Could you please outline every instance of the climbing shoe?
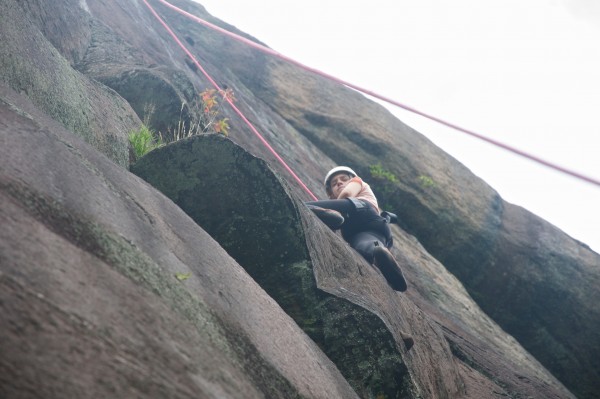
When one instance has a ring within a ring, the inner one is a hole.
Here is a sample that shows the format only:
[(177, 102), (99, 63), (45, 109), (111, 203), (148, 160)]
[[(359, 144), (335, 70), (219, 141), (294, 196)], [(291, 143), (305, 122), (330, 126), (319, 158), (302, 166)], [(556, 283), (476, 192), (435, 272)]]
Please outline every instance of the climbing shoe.
[(339, 229), (344, 222), (344, 218), (338, 211), (327, 209), (312, 205), (307, 205), (308, 208), (312, 210), (315, 215), (330, 228), (333, 230)]
[(376, 243), (374, 250), (374, 263), (380, 270), (390, 286), (397, 291), (403, 292), (407, 290), (407, 284), (400, 267), (391, 253), (388, 249)]

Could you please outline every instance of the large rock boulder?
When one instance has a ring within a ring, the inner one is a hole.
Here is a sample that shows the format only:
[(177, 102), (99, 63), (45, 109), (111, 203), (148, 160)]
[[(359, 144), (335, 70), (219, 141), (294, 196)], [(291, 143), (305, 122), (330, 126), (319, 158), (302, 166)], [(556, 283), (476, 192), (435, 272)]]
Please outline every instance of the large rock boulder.
[(166, 197), (117, 165), (36, 109), (33, 104), (3, 86), (0, 92), (0, 324), (0, 398), (98, 398), (102, 397), (239, 398), (290, 397), (324, 398), (351, 398), (357, 395), (322, 351), (217, 243)]
[(132, 166), (132, 171), (145, 179), (175, 202), (225, 248), (323, 350), (362, 397), (486, 398), (500, 393), (510, 396), (572, 397), (569, 393), (511, 338), (482, 313), (456, 280), (410, 236), (401, 230), (396, 230), (396, 256), (415, 279), (406, 296), (390, 289), (381, 275), (339, 237), (323, 225), (303, 204), (277, 173), (273, 172), (266, 162), (253, 156), (230, 140), (218, 135), (205, 135), (178, 142), (153, 151)]
[(52, 4), (35, 0), (16, 1), (12, 0), (1, 0), (0, 8), (0, 80), (17, 92), (25, 94), (38, 107), (53, 118), (63, 124), (67, 129), (83, 138), (123, 167), (127, 167), (129, 159), (128, 131), (138, 127), (141, 122), (128, 103), (114, 91), (94, 80), (89, 79), (74, 69), (74, 63), (80, 61), (91, 44), (90, 15), (76, 3), (58, 2)]
[[(402, 229), (396, 230), (398, 248), (415, 260), (407, 265), (407, 274), (415, 290), (406, 294), (432, 317), (454, 323), (452, 335), (445, 329), (446, 336), (458, 339), (465, 324), (485, 342), (492, 342), (505, 350), (514, 344), (495, 327), (490, 329), (459, 283), (448, 276), (442, 284), (421, 268), (453, 273), (462, 282), (476, 303), (580, 397), (598, 398), (600, 375), (598, 285), (600, 270), (600, 256), (527, 211), (504, 202), (495, 191), (457, 162), (381, 107), (355, 92), (269, 57), (195, 23), (153, 1), (157, 10), (217, 82), (234, 90), (239, 107), (314, 193), (320, 193), (322, 175), (335, 164), (349, 163), (373, 184), (383, 204), (400, 215)], [(41, 110), (124, 167), (128, 159), (127, 132), (149, 117), (153, 128), (164, 133), (179, 119), (187, 123), (197, 114), (198, 93), (210, 85), (158, 23), (142, 1), (28, 0), (0, 0), (0, 81), (28, 97)], [(233, 112), (224, 107), (222, 115), (229, 118), (232, 137), (250, 153), (274, 160), (262, 147), (261, 143)], [(184, 0), (173, 0), (174, 4), (238, 34), (245, 34), (209, 15), (200, 4)], [(529, 357), (508, 349), (503, 355), (518, 363)], [(463, 347), (459, 352), (453, 340), (450, 348), (467, 359), (472, 355)], [(302, 190), (291, 184), (288, 189), (300, 198), (307, 198)], [(272, 161), (272, 168), (286, 179), (287, 171)], [(464, 310), (476, 309), (475, 317), (462, 318)], [(147, 103), (156, 105), (154, 115), (145, 111)]]
[[(364, 308), (319, 289), (319, 282), (305, 237), (300, 212), (285, 187), (262, 160), (254, 157), (221, 136), (211, 135), (197, 137), (173, 144), (149, 154), (133, 166), (131, 170), (165, 193), (216, 239), (315, 341), (336, 364), (361, 397), (412, 397), (411, 391), (416, 391), (401, 355), (405, 348), (401, 329), (389, 330), (381, 319)], [(320, 266), (339, 269), (341, 275), (347, 274), (345, 268), (364, 268), (345, 253), (333, 254), (328, 246), (329, 253)], [(450, 352), (448, 348), (436, 374), (442, 374), (441, 370), (452, 370)], [(456, 383), (450, 383), (445, 395), (455, 396), (459, 390)], [(309, 230), (323, 230), (323, 225), (311, 223)], [(396, 325), (402, 325), (395, 312)]]
[[(600, 255), (530, 212), (504, 201), (493, 189), (463, 166), (377, 104), (369, 102), (359, 94), (274, 60), (264, 67), (263, 73), (270, 77), (258, 81), (244, 80), (262, 101), (266, 102), (290, 124), (337, 163), (350, 165), (372, 184), (382, 204), (399, 215), (401, 226), (418, 239), (421, 244), (461, 281), (482, 309), (581, 397), (596, 398), (600, 389), (600, 308), (596, 305), (600, 299)], [(320, 169), (323, 176), (329, 165)]]

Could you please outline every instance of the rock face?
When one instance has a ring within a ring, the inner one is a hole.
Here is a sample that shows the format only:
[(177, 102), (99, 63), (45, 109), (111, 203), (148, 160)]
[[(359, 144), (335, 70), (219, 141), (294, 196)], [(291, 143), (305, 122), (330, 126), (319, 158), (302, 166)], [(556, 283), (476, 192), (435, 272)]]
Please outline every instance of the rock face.
[[(336, 364), (361, 397), (414, 397), (418, 389), (413, 385), (399, 348), (404, 348), (403, 335), (400, 330), (389, 330), (381, 319), (373, 313), (352, 303), (323, 291), (321, 275), (326, 274), (325, 278), (337, 275), (331, 268), (347, 275), (347, 269), (360, 271), (365, 268), (346, 250), (334, 256), (329, 246), (329, 256), (322, 261), (330, 270), (316, 270), (307, 242), (304, 231), (309, 230), (313, 234), (323, 234), (324, 227), (310, 218), (307, 226), (303, 226), (301, 215), (307, 212), (290, 198), (290, 194), (264, 162), (254, 157), (224, 138), (215, 135), (198, 137), (168, 146), (145, 157), (133, 167), (132, 171), (145, 179), (172, 199), (219, 242), (282, 307)], [(443, 343), (442, 357), (438, 359), (436, 375), (443, 375), (445, 370), (453, 370), (452, 358), (449, 349), (440, 334), (431, 341)], [(438, 392), (433, 396), (455, 396), (459, 391), (458, 383), (445, 381), (444, 394)], [(402, 325), (399, 312), (393, 312), (394, 320), (388, 320), (388, 324)], [(382, 288), (380, 281), (371, 288)], [(419, 387), (427, 386), (420, 380)]]
[(53, 4), (34, 0), (17, 1), (1, 0), (0, 5), (0, 37), (0, 79), (16, 91), (29, 97), (35, 105), (76, 134), (82, 137), (120, 165), (127, 166), (129, 159), (127, 132), (139, 125), (139, 119), (130, 106), (122, 97), (106, 86), (84, 76), (72, 67), (82, 58), (91, 45), (90, 16), (75, 2), (57, 2)]
[(3, 98), (12, 97), (11, 103), (0, 105), (0, 225), (0, 326), (0, 398), (130, 397), (219, 398), (305, 397), (326, 398), (357, 396), (329, 359), (216, 242), (168, 199), (104, 157), (53, 121), (28, 114), (29, 105), (3, 90)]
[[(357, 114), (349, 110), (358, 107), (359, 95), (303, 74), (290, 72), (291, 67), (273, 61), (267, 69), (272, 79), (264, 79), (256, 92), (298, 130), (302, 132), (324, 152), (340, 164), (349, 164), (370, 182), (381, 196), (381, 202), (399, 215), (402, 228), (417, 238), (421, 244), (461, 281), (481, 308), (581, 397), (598, 397), (600, 390), (600, 347), (600, 308), (596, 305), (600, 299), (600, 256), (584, 244), (573, 239), (558, 229), (526, 210), (503, 201), (496, 192), (447, 155), (442, 153), (425, 139), (375, 105), (360, 104), (364, 112)], [(379, 165), (396, 179), (383, 177), (376, 172)], [(313, 98), (319, 98), (319, 109), (315, 111)], [(343, 103), (338, 100), (342, 97), (351, 99)]]
[[(469, 314), (455, 314), (435, 308), (432, 300), (416, 293), (407, 297), (391, 290), (381, 275), (308, 211), (292, 192), (265, 163), (221, 136), (209, 135), (178, 142), (152, 152), (133, 165), (132, 171), (168, 196), (223, 246), (323, 350), (361, 397), (483, 398), (498, 394), (512, 396), (569, 397), (568, 393), (508, 336), (483, 314), (453, 278), (407, 234), (399, 231), (396, 255), (408, 269), (445, 282), (421, 286), (427, 296), (429, 289), (437, 291), (434, 295), (441, 301), (460, 301), (453, 309), (468, 308)], [(486, 342), (478, 337), (482, 326), (494, 330), (491, 341)], [(407, 335), (414, 336), (415, 343), (407, 353), (405, 343)]]
[[(300, 203), (307, 197), (235, 114), (224, 108), (237, 148), (226, 140), (196, 139), (155, 152), (135, 168), (167, 194), (219, 242), (219, 246), (161, 196), (65, 133), (63, 128), (80, 137), (123, 168), (128, 164), (127, 132), (146, 120), (164, 135), (178, 123), (197, 117), (198, 93), (210, 85), (147, 10), (143, 1), (0, 0), (0, 105), (2, 109), (2, 238), (1, 244), (2, 317), (2, 351), (24, 346), (23, 356), (10, 350), (10, 360), (0, 362), (11, 394), (32, 392), (37, 383), (51, 397), (65, 380), (75, 396), (89, 385), (97, 388), (98, 397), (114, 388), (131, 396), (186, 396), (200, 384), (209, 397), (251, 392), (246, 397), (274, 394), (331, 397), (351, 397), (349, 386), (313, 342), (317, 343), (362, 397), (380, 391), (410, 397), (572, 397), (544, 366), (580, 398), (597, 398), (600, 391), (600, 256), (529, 212), (503, 201), (494, 190), (411, 128), (359, 94), (299, 70), (213, 32), (151, 1), (216, 81), (233, 89), (240, 108), (312, 191), (320, 194), (322, 175), (335, 164), (349, 164), (373, 185), (382, 203), (401, 217), (395, 231), (395, 255), (403, 261), (411, 287), (404, 297), (390, 292), (369, 266), (347, 254), (345, 243), (316, 222)], [(295, 320), (275, 318), (286, 325), (297, 323), (311, 339), (295, 328), (320, 364), (327, 365), (327, 381), (314, 380), (321, 388), (308, 388), (309, 370), (297, 378), (278, 357), (286, 344), (266, 349), (264, 332), (277, 330), (253, 320), (242, 322), (245, 302), (224, 274), (212, 277), (212, 284), (240, 301), (228, 302), (201, 280), (209, 273), (194, 262), (208, 255), (196, 251), (204, 245), (224, 255), (222, 247), (238, 261), (220, 259), (238, 279), (251, 280), (237, 263)], [(190, 269), (195, 277), (169, 286), (167, 292), (185, 291), (210, 308), (216, 303), (219, 333), (204, 335), (188, 325), (175, 333), (165, 326), (189, 321), (189, 301), (158, 296), (154, 283)], [(239, 383), (214, 386), (210, 367), (199, 365), (210, 356), (171, 343), (185, 336), (217, 353), (223, 352), (222, 342), (242, 348), (227, 352), (218, 367)], [(353, 337), (379, 343), (391, 362), (385, 363), (359, 345), (351, 349), (369, 364), (366, 373), (337, 339), (352, 331), (335, 331), (337, 325), (348, 326), (354, 316), (357, 326), (374, 325), (375, 330), (357, 328)], [(238, 180), (231, 156), (266, 187), (222, 187), (218, 199), (230, 198), (222, 204), (201, 189), (203, 183), (215, 186), (233, 170)], [(244, 34), (207, 14), (201, 5), (179, 0), (172, 3), (238, 34)], [(183, 185), (159, 176), (155, 162), (176, 174), (197, 173), (204, 179), (185, 177)], [(249, 368), (280, 381), (275, 387), (263, 386)], [(145, 360), (160, 358), (173, 363), (173, 367), (144, 368)], [(405, 353), (401, 331), (413, 335), (416, 345)], [(91, 300), (74, 294), (78, 281), (90, 290)], [(85, 366), (91, 377), (76, 382), (72, 374)], [(140, 311), (119, 312), (120, 304), (134, 301)], [(34, 268), (34, 259), (47, 259), (54, 267)], [(165, 381), (176, 381), (185, 369), (181, 391)], [(182, 221), (183, 233), (171, 226), (171, 215)], [(329, 305), (341, 313), (339, 323), (331, 317)], [(288, 280), (293, 282), (294, 293), (280, 283)], [(108, 365), (115, 359), (120, 368), (110, 372)], [(210, 152), (230, 151), (219, 160)], [(99, 357), (98, 367), (82, 359)], [(258, 368), (250, 367), (246, 359), (257, 359)], [(111, 336), (122, 323), (126, 332)], [(161, 157), (172, 152), (178, 156), (167, 161)], [(105, 296), (113, 301), (104, 313)], [(111, 287), (119, 287), (119, 304)], [(241, 212), (231, 221), (231, 209)], [(182, 272), (171, 265), (186, 265)], [(395, 374), (393, 384), (385, 373)], [(88, 188), (88, 179), (99, 187)], [(244, 207), (235, 207), (242, 196)]]
[[(398, 347), (403, 347), (401, 336), (395, 336), (376, 315), (350, 302), (329, 294), (318, 288), (319, 283), (307, 245), (298, 207), (290, 198), (288, 192), (264, 162), (254, 157), (222, 137), (212, 135), (198, 137), (168, 146), (145, 157), (133, 167), (132, 171), (145, 179), (168, 196), (220, 243), (326, 353), (362, 397), (409, 397), (414, 388)], [(332, 258), (329, 263), (346, 263)]]

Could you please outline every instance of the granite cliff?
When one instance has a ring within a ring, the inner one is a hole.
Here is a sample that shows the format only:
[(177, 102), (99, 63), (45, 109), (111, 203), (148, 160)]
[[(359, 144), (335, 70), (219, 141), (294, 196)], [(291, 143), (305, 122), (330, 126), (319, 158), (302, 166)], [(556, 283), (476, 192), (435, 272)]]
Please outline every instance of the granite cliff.
[[(384, 205), (399, 214), (394, 253), (402, 263), (411, 287), (404, 295), (391, 291), (379, 275), (301, 205), (306, 196), (235, 114), (224, 108), (231, 125), (230, 137), (198, 136), (155, 150), (134, 165), (130, 174), (127, 133), (146, 119), (154, 130), (166, 132), (182, 120), (195, 119), (199, 93), (210, 85), (154, 19), (142, 1), (0, 0), (0, 184), (1, 190), (0, 289), (0, 397), (271, 397), (538, 398), (598, 398), (600, 375), (600, 256), (527, 210), (507, 203), (488, 185), (417, 132), (365, 97), (224, 37), (151, 1), (216, 81), (234, 90), (239, 107), (314, 193), (322, 193), (320, 177), (335, 164), (349, 164), (374, 186)], [(256, 40), (207, 14), (200, 4), (174, 0), (175, 5), (252, 40)]]

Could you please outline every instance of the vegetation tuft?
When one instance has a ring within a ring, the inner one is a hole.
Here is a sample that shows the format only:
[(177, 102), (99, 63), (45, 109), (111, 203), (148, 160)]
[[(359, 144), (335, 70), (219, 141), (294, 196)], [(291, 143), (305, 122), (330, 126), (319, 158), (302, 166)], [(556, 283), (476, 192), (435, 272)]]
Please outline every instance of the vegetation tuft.
[(383, 168), (382, 164), (380, 163), (369, 166), (369, 171), (373, 187), (379, 200), (380, 209), (391, 210), (391, 199), (394, 195), (397, 189), (396, 185), (399, 181), (397, 177), (391, 172)]
[(384, 169), (380, 162), (379, 164), (369, 166), (369, 170), (371, 175), (374, 179), (379, 180), (386, 181), (390, 183), (397, 183), (398, 181), (397, 177), (391, 172)]
[(236, 101), (231, 89), (222, 90), (218, 91), (214, 89), (207, 89), (200, 93), (200, 98), (201, 102), (200, 106), (202, 111), (197, 119), (189, 121), (187, 125), (182, 116), (186, 103), (182, 103), (180, 114), (180, 118), (176, 128), (171, 132), (170, 136), (176, 141), (196, 135), (206, 133), (222, 134), (228, 136), (230, 127), (228, 123), (228, 118), (221, 118), (221, 103), (217, 99), (217, 92), (224, 101)]
[(186, 123), (183, 117), (183, 112), (187, 104), (183, 102), (181, 107), (179, 121), (175, 129), (167, 132), (166, 140), (159, 131), (157, 134), (148, 127), (150, 118), (155, 108), (151, 105), (146, 106), (144, 110), (145, 116), (144, 122), (139, 129), (131, 131), (128, 137), (134, 153), (134, 162), (138, 160), (149, 152), (168, 143), (191, 137), (198, 134), (209, 133), (221, 134), (228, 136), (230, 129), (228, 118), (221, 117), (221, 104), (217, 99), (217, 93), (226, 101), (236, 101), (231, 89), (222, 90), (218, 91), (214, 89), (207, 89), (200, 93), (201, 107), (202, 112), (199, 113), (199, 117)]
[(142, 124), (138, 130), (134, 130), (129, 133), (128, 137), (134, 153), (135, 160), (139, 159), (146, 154), (154, 149), (159, 147), (163, 145), (163, 141), (159, 138), (155, 138), (155, 135), (152, 130), (147, 127), (146, 124)]
[(420, 183), (422, 187), (426, 188), (433, 187), (436, 185), (435, 181), (429, 176), (424, 175), (420, 175), (418, 178)]

